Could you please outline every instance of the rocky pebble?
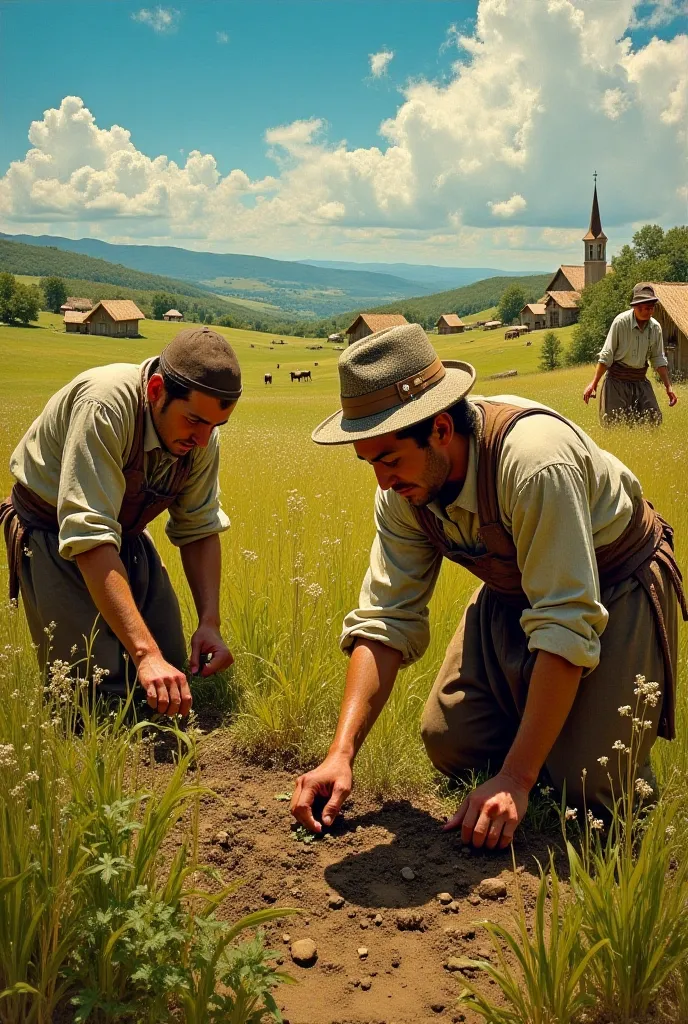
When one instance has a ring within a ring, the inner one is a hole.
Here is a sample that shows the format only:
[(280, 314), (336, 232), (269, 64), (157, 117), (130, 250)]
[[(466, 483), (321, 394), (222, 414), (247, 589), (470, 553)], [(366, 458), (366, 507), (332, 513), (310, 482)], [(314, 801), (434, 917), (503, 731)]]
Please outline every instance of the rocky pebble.
[(484, 899), (496, 900), (507, 896), (507, 888), (505, 882), (498, 878), (489, 878), (481, 881), (477, 891), (479, 896)]
[(360, 982), (360, 986), (362, 990), (367, 991), (371, 989), (372, 983), (372, 979), (367, 976), (362, 978)]
[(396, 922), (397, 928), (402, 931), (424, 931), (426, 927), (423, 915), (417, 912), (411, 911), (402, 912), (397, 915)]
[(358, 947), (357, 952), (359, 959), (366, 959), (368, 955), (368, 947)]
[(440, 904), (446, 906), (453, 902), (453, 898), (451, 894), (447, 892), (442, 892), (437, 895), (437, 899)]
[(406, 881), (411, 881), (415, 879), (415, 873), (410, 867), (406, 866), (401, 869), (401, 874), (402, 878)]
[(345, 903), (345, 899), (341, 896), (331, 896), (328, 902), (329, 908), (333, 910), (338, 910), (344, 907)]
[(305, 967), (311, 966), (316, 962), (318, 955), (317, 948), (312, 939), (301, 939), (292, 943), (290, 950), (292, 959), (297, 965)]

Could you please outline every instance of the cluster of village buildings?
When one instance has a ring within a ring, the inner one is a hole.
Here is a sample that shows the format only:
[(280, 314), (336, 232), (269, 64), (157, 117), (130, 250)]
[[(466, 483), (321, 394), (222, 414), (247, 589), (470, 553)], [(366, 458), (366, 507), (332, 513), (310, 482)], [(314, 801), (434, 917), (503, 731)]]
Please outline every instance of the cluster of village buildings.
[[(606, 259), (607, 238), (602, 228), (597, 192), (595, 183), (589, 229), (582, 239), (584, 246), (584, 265), (561, 265), (548, 283), (545, 293), (537, 302), (527, 303), (520, 312), (520, 324), (505, 331), (506, 338), (542, 329), (564, 327), (576, 322), (579, 314), (579, 302), (584, 288), (599, 281), (612, 270)], [(89, 299), (71, 297), (62, 307), (66, 331), (114, 337), (139, 337), (139, 322), (145, 316), (133, 301), (120, 299), (103, 300), (93, 305)], [(670, 372), (688, 373), (688, 283), (660, 283), (653, 283), (658, 299), (654, 315), (661, 323)], [(398, 314), (360, 313), (345, 332), (329, 335), (329, 341), (336, 342), (347, 339), (349, 344), (382, 329), (407, 323), (405, 316)], [(503, 326), (499, 320), (479, 321), (472, 324), (465, 324), (456, 313), (441, 314), (436, 324), (438, 334), (457, 334), (478, 327), (489, 330)], [(179, 322), (183, 320), (183, 314), (172, 308), (162, 316), (165, 321)]]

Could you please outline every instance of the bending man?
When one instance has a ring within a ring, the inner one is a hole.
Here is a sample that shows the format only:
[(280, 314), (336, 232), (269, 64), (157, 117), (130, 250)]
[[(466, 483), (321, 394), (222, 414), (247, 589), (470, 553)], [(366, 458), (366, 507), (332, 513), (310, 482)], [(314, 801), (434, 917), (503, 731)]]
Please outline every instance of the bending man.
[[(544, 766), (558, 791), (566, 785), (567, 801), (582, 808), (582, 771), (587, 770), (586, 795), (588, 806), (610, 801), (609, 770), (614, 779), (613, 743), (623, 735), (618, 706), (633, 704), (636, 674), (659, 683), (663, 696), (643, 737), (641, 762), (650, 781), (649, 752), (656, 735), (674, 735), (674, 678), (677, 650), (677, 595), (686, 610), (669, 527), (644, 500), (634, 474), (569, 421), (541, 405), (513, 397), (467, 400), (476, 372), (466, 362), (440, 361), (418, 324), (382, 330), (351, 345), (339, 359), (342, 409), (317, 426), (312, 439), (321, 444), (353, 444), (357, 457), (371, 464), (378, 482), (375, 504), (376, 534), (358, 608), (346, 617), (341, 643), (351, 656), (337, 731), (324, 763), (297, 779), (291, 811), (306, 828), (322, 830), (311, 809), (316, 794), (329, 797), (321, 821), (329, 826), (351, 789), (353, 760), (391, 691), (399, 668), (421, 658), (429, 643), (428, 606), (444, 556), (484, 581), (470, 600), (427, 701), (420, 729), (433, 765), (450, 777), (485, 769), (493, 776), (473, 792), (446, 827), (461, 827), (464, 841), (491, 848), (507, 846), (528, 805), (529, 793)], [(609, 769), (597, 760), (609, 755)]]
[(41, 666), (58, 658), (72, 664), (86, 657), (89, 638), (96, 628), (90, 663), (108, 672), (100, 686), (101, 693), (124, 697), (136, 673), (151, 707), (166, 714), (188, 714), (192, 699), (184, 669), (188, 656), (178, 601), (146, 526), (168, 508), (167, 536), (178, 547), (198, 614), (198, 626), (191, 640), (189, 670), (209, 675), (229, 666), (233, 659), (220, 633), (219, 594), (221, 550), (218, 535), (230, 525), (218, 502), (219, 427), (227, 422), (241, 393), (241, 373), (234, 351), (222, 336), (205, 328), (182, 330), (159, 356), (138, 365), (120, 363), (98, 367), (80, 374), (51, 398), (12, 454), (10, 466), (15, 482), (10, 498), (0, 508), (8, 550), (11, 599), (20, 593)]
[(653, 286), (648, 284), (635, 285), (629, 310), (618, 315), (613, 321), (602, 349), (599, 354), (594, 377), (583, 393), (585, 403), (596, 396), (599, 381), (604, 377), (600, 401), (600, 422), (604, 427), (621, 422), (628, 424), (643, 422), (659, 426), (662, 421), (662, 415), (651, 383), (646, 376), (649, 363), (656, 370), (666, 390), (671, 408), (679, 401), (672, 388), (668, 370), (668, 362), (664, 351), (661, 325), (652, 315), (657, 299)]

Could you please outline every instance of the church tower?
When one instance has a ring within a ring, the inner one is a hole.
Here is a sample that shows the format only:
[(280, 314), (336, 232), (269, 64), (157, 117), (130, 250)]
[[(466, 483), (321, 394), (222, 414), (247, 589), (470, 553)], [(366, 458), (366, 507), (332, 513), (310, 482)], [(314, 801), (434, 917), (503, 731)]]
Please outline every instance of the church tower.
[(594, 175), (595, 184), (589, 230), (583, 238), (584, 246), (584, 258), (585, 286), (595, 283), (604, 278), (607, 272), (606, 253), (607, 237), (602, 230), (596, 185), (597, 171)]

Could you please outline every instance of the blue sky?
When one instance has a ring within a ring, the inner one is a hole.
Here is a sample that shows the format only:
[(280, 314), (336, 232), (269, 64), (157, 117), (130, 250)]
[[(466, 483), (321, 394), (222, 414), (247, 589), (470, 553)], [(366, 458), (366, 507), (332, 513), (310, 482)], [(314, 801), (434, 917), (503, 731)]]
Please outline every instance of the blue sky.
[(682, 0), (445, 0), (281, 0), (150, 3), (0, 0), (0, 229), (80, 235), (297, 258), (311, 257), (519, 267), (550, 265), (554, 253), (576, 258), (589, 210), (592, 169), (599, 170), (603, 219), (614, 248), (647, 218), (667, 224), (688, 221), (688, 5)]

